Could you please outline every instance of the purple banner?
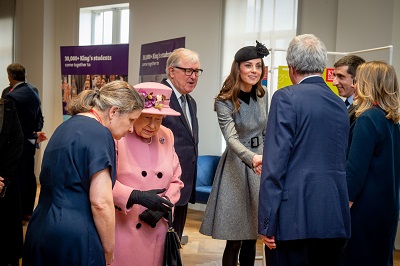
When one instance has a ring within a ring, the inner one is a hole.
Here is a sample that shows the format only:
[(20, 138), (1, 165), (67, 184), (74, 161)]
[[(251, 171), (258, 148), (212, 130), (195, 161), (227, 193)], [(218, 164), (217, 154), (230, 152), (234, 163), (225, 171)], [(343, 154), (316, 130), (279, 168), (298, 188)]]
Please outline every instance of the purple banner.
[(68, 46), (60, 47), (61, 53), (61, 71), (62, 75), (71, 75), (102, 74), (109, 75), (113, 74), (124, 75), (128, 75), (129, 44), (117, 44), (115, 45), (107, 45), (85, 46)]
[(185, 37), (161, 41), (147, 44), (143, 44), (141, 48), (140, 71), (139, 75), (143, 76), (144, 75), (156, 75), (165, 74), (166, 62), (169, 56), (174, 49), (185, 47)]

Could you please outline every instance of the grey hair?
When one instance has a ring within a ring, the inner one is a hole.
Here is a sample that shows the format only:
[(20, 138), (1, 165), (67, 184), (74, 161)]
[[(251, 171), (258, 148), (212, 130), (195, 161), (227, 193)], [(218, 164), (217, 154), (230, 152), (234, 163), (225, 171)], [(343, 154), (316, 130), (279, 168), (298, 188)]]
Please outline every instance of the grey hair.
[(169, 69), (167, 69), (171, 66), (174, 67), (179, 65), (182, 60), (191, 63), (200, 63), (199, 54), (189, 49), (185, 48), (178, 48), (173, 51), (170, 55), (167, 60), (166, 67), (166, 73), (169, 77)]
[(102, 88), (93, 90), (84, 90), (74, 99), (69, 102), (66, 107), (67, 112), (72, 115), (75, 115), (79, 113), (90, 111), (93, 107), (97, 107), (102, 111), (106, 110), (112, 107), (118, 107), (121, 114), (128, 113), (137, 110), (142, 110), (144, 107), (144, 100), (134, 88), (125, 81), (112, 81), (103, 86)]
[(303, 35), (298, 35), (291, 41), (287, 50), (286, 59), (288, 66), (293, 67), (296, 72), (303, 74), (307, 74), (322, 73), (326, 67), (327, 59), (327, 50), (325, 44), (318, 38), (312, 34), (305, 34)]

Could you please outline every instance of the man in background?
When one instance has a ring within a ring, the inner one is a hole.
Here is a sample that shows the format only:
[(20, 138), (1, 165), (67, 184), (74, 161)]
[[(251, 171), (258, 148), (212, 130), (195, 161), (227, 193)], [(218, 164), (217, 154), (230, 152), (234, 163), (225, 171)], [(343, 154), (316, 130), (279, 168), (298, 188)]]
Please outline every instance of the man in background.
[[(195, 191), (197, 170), (198, 148), (198, 136), (199, 132), (197, 114), (197, 106), (195, 101), (190, 94), (195, 88), (199, 77), (203, 71), (200, 67), (199, 55), (195, 52), (184, 48), (179, 48), (172, 52), (167, 61), (166, 72), (169, 79), (163, 79), (161, 83), (174, 89), (170, 101), (170, 107), (175, 110), (181, 113), (181, 116), (168, 116), (163, 119), (162, 124), (172, 130), (175, 140), (175, 150), (178, 156), (182, 170), (181, 180), (184, 184), (179, 201), (175, 205), (174, 218), (173, 225), (181, 240), (187, 216), (188, 203), (195, 203)], [(183, 239), (183, 243), (187, 242)]]
[(38, 91), (36, 87), (26, 82), (26, 71), (23, 65), (16, 63), (12, 63), (7, 68), (7, 72), (10, 86), (3, 90), (2, 98), (11, 100), (15, 105), (22, 129), (24, 137), (23, 151), (19, 162), (17, 175), (19, 180), (20, 186), (21, 199), (22, 217), (24, 221), (29, 221), (33, 211), (36, 195), (37, 186), (36, 177), (34, 171), (34, 162), (36, 149), (39, 143), (47, 139), (45, 133), (41, 131), (44, 123)]
[(349, 128), (347, 111), (344, 103), (326, 84), (321, 76), (326, 66), (327, 52), (325, 45), (313, 34), (298, 35), (290, 42), (286, 57), (291, 81), (294, 85), (277, 90), (272, 97), (266, 130), (259, 198), (258, 229), (265, 246), (267, 266), (282, 265), (340, 265), (344, 258), (345, 246), (350, 235), (350, 214), (346, 180), (346, 156)]
[(0, 189), (0, 211), (1, 215), (0, 222), (1, 233), (0, 238), (0, 266), (19, 266), (19, 260), (22, 256), (23, 242), (23, 235), (19, 186), (17, 175), (18, 162), (23, 150), (23, 135), (17, 113), (13, 102), (5, 99), (0, 99)]
[(355, 83), (356, 68), (366, 61), (362, 58), (355, 55), (347, 55), (338, 60), (334, 65), (334, 79), (332, 84), (337, 87), (339, 95), (345, 99), (345, 103), (347, 108), (350, 122), (350, 126), (354, 122), (355, 118), (355, 112), (356, 108), (353, 104), (354, 98), (356, 92)]

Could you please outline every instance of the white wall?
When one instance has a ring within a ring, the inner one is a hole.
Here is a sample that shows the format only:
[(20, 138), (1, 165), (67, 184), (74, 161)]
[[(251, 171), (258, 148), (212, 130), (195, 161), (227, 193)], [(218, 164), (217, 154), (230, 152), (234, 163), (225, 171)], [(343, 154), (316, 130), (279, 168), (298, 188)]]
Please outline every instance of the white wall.
[[(224, 0), (208, 0), (188, 2), (187, 0), (128, 0), (131, 12), (130, 35), (129, 75), (131, 84), (138, 83), (140, 44), (186, 36), (186, 47), (195, 50), (200, 54), (201, 65), (205, 72), (199, 79), (198, 85), (193, 94), (198, 103), (199, 110), (198, 115), (200, 122), (200, 154), (220, 154), (221, 136), (213, 106), (213, 99), (222, 84), (220, 77), (223, 10)], [(79, 8), (98, 5), (118, 4), (120, 1), (110, 0), (16, 0), (16, 59), (27, 67), (29, 81), (38, 86), (41, 95), (45, 120), (44, 130), (49, 137), (62, 121), (60, 79), (60, 61), (59, 46), (78, 45)], [(400, 69), (400, 33), (393, 25), (400, 25), (400, 1), (394, 0), (299, 0), (298, 33), (313, 33), (322, 39), (330, 51), (352, 51), (394, 44), (393, 63), (396, 69)], [(331, 58), (328, 65), (333, 66), (335, 58)], [(43, 152), (46, 142), (40, 151)], [(374, 59), (381, 58), (375, 55)]]
[[(198, 101), (200, 126), (200, 154), (219, 154), (222, 140), (213, 108), (213, 98), (217, 93), (221, 85), (220, 76), (223, 10), (224, 0), (206, 0), (198, 1), (176, 0), (129, 0), (131, 13), (130, 36), (129, 75), (131, 84), (138, 83), (140, 45), (146, 43), (186, 36), (186, 47), (197, 51), (200, 55), (202, 68), (205, 70), (193, 95)], [(61, 79), (59, 46), (78, 45), (79, 8), (83, 7), (121, 3), (115, 0), (16, 0), (15, 41), (15, 59), (27, 67), (29, 81), (38, 86), (41, 96), (45, 121), (44, 130), (49, 137), (62, 121), (60, 77)], [(400, 0), (299, 0), (298, 34), (313, 33), (323, 40), (329, 51), (347, 52), (389, 45), (394, 45), (393, 64), (400, 75), (400, 32), (397, 27), (400, 23)], [(383, 59), (388, 60), (388, 52), (381, 52), (372, 54), (359, 54), (368, 60)], [(329, 64), (331, 67), (337, 58), (330, 58)], [(7, 31), (0, 28), (2, 38)], [(399, 236), (395, 247), (400, 248)], [(38, 157), (44, 152), (45, 142)], [(0, 70), (2, 78), (5, 74), (5, 70)], [(37, 168), (41, 165), (38, 159)], [(0, 82), (5, 83), (4, 78)]]
[[(393, 21), (394, 15), (399, 16), (399, 14), (394, 13), (394, 0), (387, 0), (383, 1), (375, 0), (355, 0), (349, 1), (343, 0), (339, 0), (337, 26), (337, 33), (336, 47), (338, 51), (352, 51), (392, 45), (394, 41), (392, 37), (393, 29)], [(381, 59), (389, 61), (389, 54), (387, 50), (376, 52), (358, 54), (368, 61), (373, 60)], [(400, 34), (397, 28), (397, 36)], [(399, 44), (396, 49), (400, 49)]]
[[(186, 47), (200, 53), (201, 66), (204, 71), (193, 94), (198, 104), (198, 116), (200, 124), (200, 139), (199, 154), (220, 154), (221, 135), (217, 124), (216, 115), (213, 109), (213, 99), (220, 87), (219, 77), (221, 32), (222, 24), (222, 0), (206, 0), (188, 4), (185, 0), (173, 0), (169, 1), (157, 0), (135, 1), (129, 0), (131, 17), (130, 28), (129, 81), (132, 85), (138, 83), (141, 44), (179, 37), (186, 37)], [(79, 8), (83, 7), (121, 3), (114, 0), (55, 0), (17, 0), (17, 59), (27, 67), (29, 81), (38, 86), (41, 96), (45, 122), (44, 130), (49, 137), (62, 121), (60, 78), (60, 46), (78, 45)], [(45, 147), (46, 143), (42, 143), (42, 152)]]
[[(336, 33), (337, 29), (338, 7), (338, 0), (299, 0), (298, 28), (297, 31), (298, 34), (306, 34), (311, 33), (315, 35), (323, 41), (326, 46), (328, 51), (336, 51)], [(328, 66), (333, 66), (335, 59), (333, 56), (328, 56)]]
[(200, 135), (199, 154), (220, 154), (221, 134), (217, 122), (216, 114), (213, 110), (213, 99), (219, 90), (220, 84), (220, 47), (222, 32), (222, 0), (206, 0), (191, 2), (184, 0), (162, 1), (164, 0), (147, 0), (145, 1), (132, 1), (130, 5), (131, 15), (132, 20), (130, 24), (130, 52), (129, 73), (130, 81), (134, 84), (138, 82), (139, 72), (140, 52), (141, 44), (154, 42), (162, 40), (180, 37), (186, 37), (186, 47), (200, 53), (201, 68), (204, 68), (204, 73), (200, 77), (196, 88), (192, 95), (196, 100), (198, 108), (198, 117), (200, 125)]
[[(326, 45), (329, 51), (346, 52), (356, 51), (392, 45), (394, 46), (393, 55), (393, 64), (399, 74), (400, 66), (400, 32), (396, 26), (400, 25), (400, 1), (396, 0), (354, 0), (350, 1), (346, 0), (299, 0), (299, 11), (298, 34), (313, 33), (321, 39)], [(384, 60), (389, 61), (389, 49), (377, 52), (363, 53), (357, 54), (368, 60)], [(335, 57), (329, 57), (328, 66), (332, 67), (335, 61), (342, 56)]]
[(0, 90), (1, 90), (9, 85), (8, 77), (6, 70), (7, 66), (13, 61), (13, 24), (15, 9), (14, 0), (1, 0), (0, 3)]

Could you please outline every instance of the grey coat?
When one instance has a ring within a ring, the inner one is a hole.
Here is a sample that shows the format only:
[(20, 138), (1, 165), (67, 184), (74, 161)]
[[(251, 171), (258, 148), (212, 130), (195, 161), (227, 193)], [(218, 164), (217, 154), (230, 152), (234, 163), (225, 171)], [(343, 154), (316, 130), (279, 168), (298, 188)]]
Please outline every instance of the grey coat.
[[(260, 181), (260, 175), (255, 174), (252, 169), (252, 159), (255, 154), (262, 154), (264, 144), (265, 126), (266, 128), (268, 104), (267, 95), (262, 98), (257, 97), (257, 101), (251, 97), (248, 105), (241, 100), (240, 111), (233, 113), (234, 107), (231, 101), (216, 100), (216, 109), (219, 125), (226, 142), (226, 149), (223, 154), (217, 168), (210, 197), (209, 197), (200, 230), (201, 233), (217, 239), (232, 240), (238, 240), (257, 239), (258, 202)], [(258, 137), (258, 145), (256, 148), (257, 142), (256, 137)]]

